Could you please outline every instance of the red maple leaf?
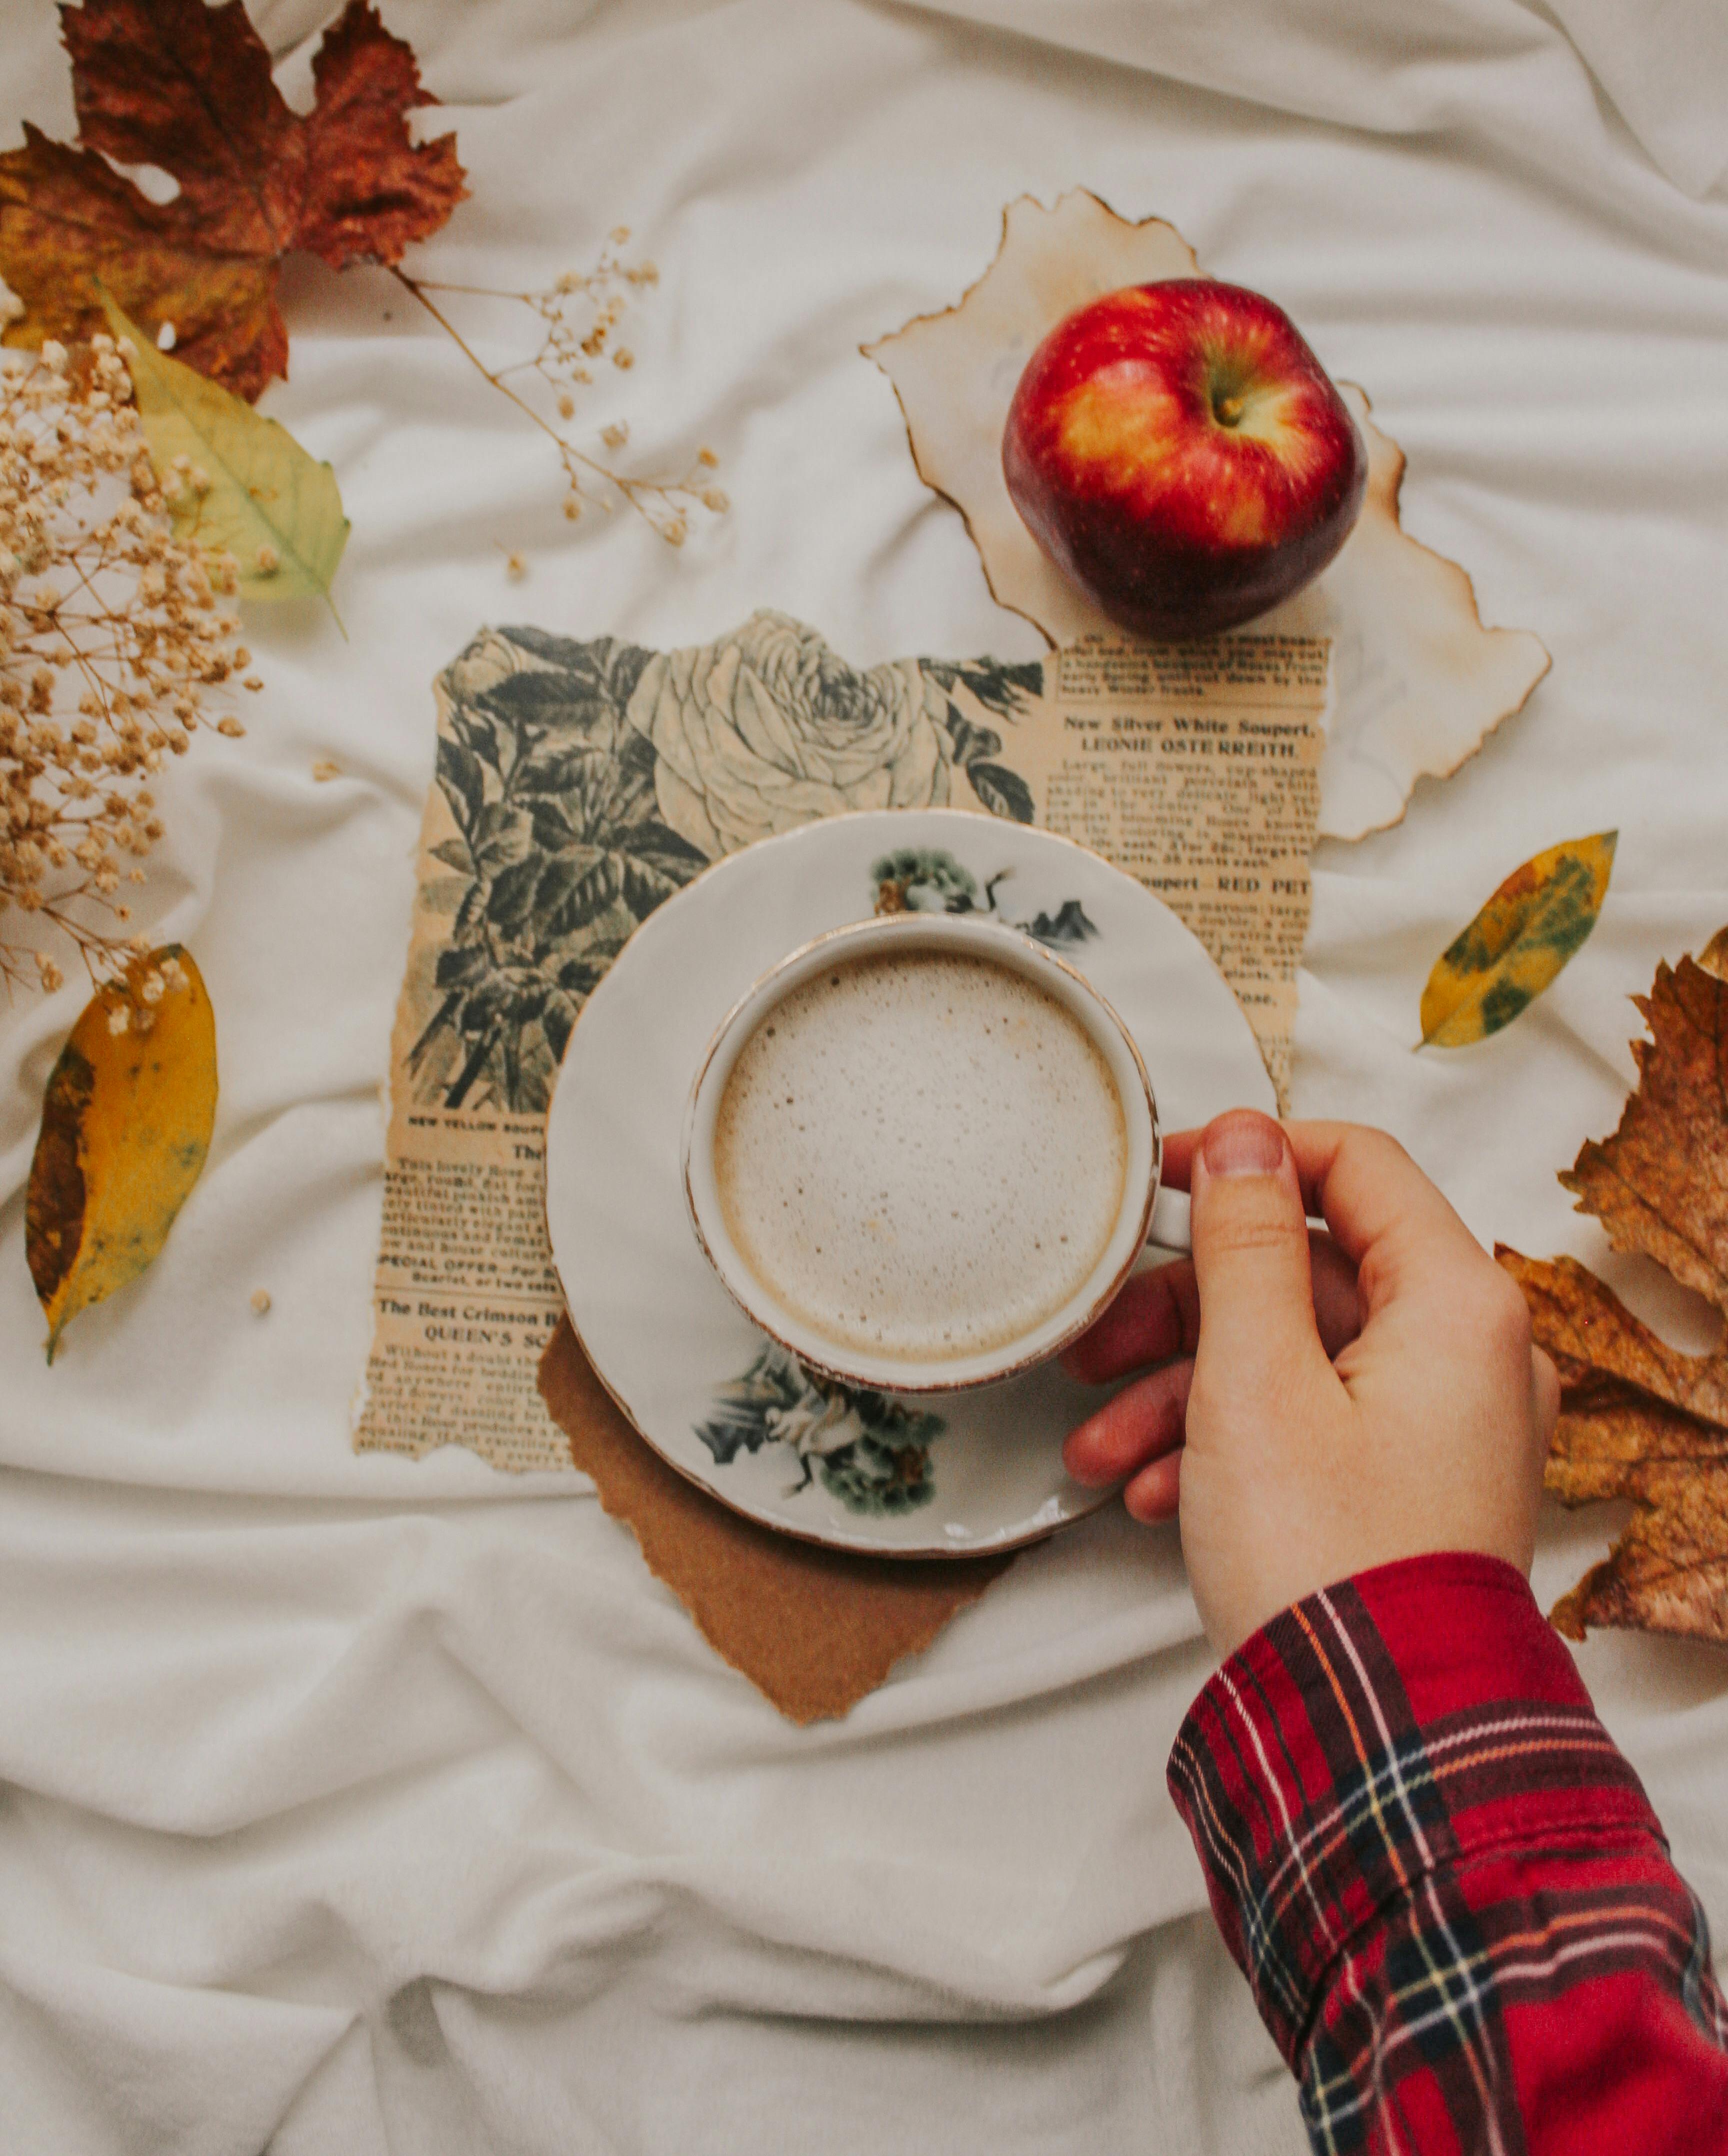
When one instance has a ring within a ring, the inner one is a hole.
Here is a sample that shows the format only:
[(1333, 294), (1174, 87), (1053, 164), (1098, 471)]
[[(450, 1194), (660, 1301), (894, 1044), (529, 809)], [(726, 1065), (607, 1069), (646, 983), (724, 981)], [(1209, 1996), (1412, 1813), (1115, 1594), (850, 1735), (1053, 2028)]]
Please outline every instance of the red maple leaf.
[[(370, 0), (351, 0), (314, 57), (315, 106), (297, 115), (274, 87), (268, 51), (237, 0), (87, 0), (60, 9), (63, 38), (71, 59), (81, 148), (54, 143), (26, 124), (23, 148), (0, 155), (0, 270), (26, 309), (6, 335), (13, 344), (85, 336), (104, 326), (97, 280), (147, 330), (172, 322), (177, 357), (250, 399), (287, 366), (288, 336), (274, 295), (282, 256), (303, 249), (338, 270), (357, 259), (394, 264), (409, 245), (438, 230), (467, 192), (451, 135), (416, 145), (406, 115), (437, 101), (423, 89), (412, 48), (385, 30)], [(177, 198), (158, 206), (105, 160), (159, 167), (179, 182)]]

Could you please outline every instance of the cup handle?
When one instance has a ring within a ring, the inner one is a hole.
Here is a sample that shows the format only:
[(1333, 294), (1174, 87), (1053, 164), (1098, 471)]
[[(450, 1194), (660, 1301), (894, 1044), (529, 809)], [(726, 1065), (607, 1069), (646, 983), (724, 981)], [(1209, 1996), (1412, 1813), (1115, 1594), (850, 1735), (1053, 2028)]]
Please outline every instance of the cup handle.
[(1191, 1201), (1188, 1194), (1161, 1184), (1155, 1199), (1146, 1240), (1148, 1245), (1180, 1255), (1192, 1252)]

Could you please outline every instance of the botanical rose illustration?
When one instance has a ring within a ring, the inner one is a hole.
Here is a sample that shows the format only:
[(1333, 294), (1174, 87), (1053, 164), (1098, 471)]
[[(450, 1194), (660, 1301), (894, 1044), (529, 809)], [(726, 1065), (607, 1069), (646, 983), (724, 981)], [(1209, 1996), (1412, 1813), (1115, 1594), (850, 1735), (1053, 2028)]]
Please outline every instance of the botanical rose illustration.
[(627, 718), (650, 740), (657, 754), (655, 786), (661, 820), (710, 859), (823, 816), (849, 810), (947, 805), (954, 748), (946, 724), (948, 698), (915, 660), (889, 662), (861, 672), (846, 664), (814, 630), (774, 611), (760, 610), (732, 635), (711, 645), (652, 655), (628, 703)]
[[(526, 625), (481, 632), (438, 678), (438, 778), (450, 828), (431, 838), (421, 903), (449, 920), (447, 934), (417, 975), (411, 1070), (418, 1098), (457, 1109), (494, 1100), (520, 1113), (541, 1113), (582, 1004), (641, 920), (721, 853), (839, 809), (946, 805), (954, 790), (997, 816), (1029, 823), (1033, 803), (1023, 778), (999, 761), (1003, 736), (981, 716), (1014, 722), (1038, 688), (1038, 664), (910, 659), (862, 671), (845, 665), (814, 631), (776, 613), (759, 613), (732, 635), (704, 648), (658, 654), (608, 637), (579, 642)], [(899, 853), (878, 865), (878, 905), (995, 911), (999, 875), (983, 886), (949, 855)], [(1043, 940), (1065, 942), (1090, 931), (1072, 901), (1058, 918), (1018, 924)]]

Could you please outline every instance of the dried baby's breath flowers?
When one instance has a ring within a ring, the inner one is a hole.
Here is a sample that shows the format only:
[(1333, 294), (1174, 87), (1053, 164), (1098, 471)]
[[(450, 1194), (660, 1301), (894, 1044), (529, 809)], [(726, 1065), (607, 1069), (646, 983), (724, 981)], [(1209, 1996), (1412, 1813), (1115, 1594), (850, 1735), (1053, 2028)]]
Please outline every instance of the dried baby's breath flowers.
[[(592, 386), (602, 362), (626, 372), (635, 365), (635, 352), (616, 337), (633, 293), (659, 283), (659, 271), (652, 261), (626, 262), (623, 252), (631, 234), (622, 225), (613, 230), (590, 270), (567, 270), (541, 291), (519, 291), (418, 279), (396, 266), (392, 273), (454, 340), (485, 379), (515, 403), (556, 444), (567, 481), (563, 514), (572, 522), (595, 505), (608, 509), (620, 498), (638, 511), (669, 544), (681, 545), (688, 536), (690, 515), (698, 506), (718, 516), (730, 506), (725, 493), (705, 481), (717, 459), (705, 448), (685, 471), (672, 477), (633, 477), (577, 446), (563, 428), (577, 415), (580, 392)], [(531, 357), (503, 367), (489, 367), (433, 297), (433, 294), (517, 303), (531, 310), (543, 326), (540, 347)], [(615, 421), (599, 430), (603, 449), (614, 454), (627, 444), (628, 429)], [(526, 382), (519, 391), (510, 377), (537, 377), (539, 388)]]
[[(52, 947), (58, 937), (74, 948), (94, 980), (119, 973), (140, 951), (120, 886), (143, 883), (142, 862), (163, 832), (150, 780), (166, 757), (184, 753), (201, 725), (238, 736), (238, 720), (210, 713), (209, 696), (251, 662), (231, 641), (238, 623), (223, 606), (237, 583), (234, 564), (177, 543), (139, 425), (125, 361), (111, 338), (99, 336), (76, 359), (51, 340), (36, 354), (0, 351), (0, 981), (59, 988), (64, 976)], [(203, 475), (189, 466), (174, 480), (195, 491)]]

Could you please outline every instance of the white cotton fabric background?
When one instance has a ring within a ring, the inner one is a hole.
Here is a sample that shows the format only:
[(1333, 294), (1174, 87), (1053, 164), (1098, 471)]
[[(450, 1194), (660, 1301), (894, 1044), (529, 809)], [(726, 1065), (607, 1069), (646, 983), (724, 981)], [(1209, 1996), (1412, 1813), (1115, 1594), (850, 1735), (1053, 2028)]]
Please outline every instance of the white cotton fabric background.
[[(842, 1), (385, 0), (450, 110), (474, 195), (418, 262), (439, 277), (542, 285), (627, 222), (662, 275), (628, 331), (638, 363), (597, 386), (584, 424), (628, 418), (639, 469), (716, 449), (734, 510), (674, 554), (626, 514), (565, 523), (551, 455), (382, 275), (289, 272), (293, 375), (264, 404), (337, 470), (354, 532), (338, 587), (347, 640), (321, 609), (250, 610), (246, 633), (267, 682), (243, 743), (209, 742), (172, 773), (147, 925), (195, 948), (219, 1015), (223, 1098), (212, 1161), (150, 1276), (77, 1323), (49, 1372), (23, 1255), (22, 1194), (43, 1084), (77, 998), (18, 1005), (0, 1022), (0, 2138), (29, 2154), (713, 2156), (1292, 2151), (1302, 2146), (1293, 2092), (1217, 1941), (1161, 1772), (1175, 1727), (1208, 1669), (1172, 1537), (1101, 1517), (1036, 1552), (844, 1723), (794, 1731), (711, 1653), (576, 1476), (509, 1481), (455, 1451), (414, 1465), (349, 1450), (381, 1201), (379, 1102), (433, 737), (429, 677), (484, 621), (689, 644), (768, 603), (812, 619), (851, 659), (1039, 648), (990, 598), (959, 522), (916, 482), (890, 389), (857, 345), (956, 295), (989, 260), (1007, 198), (1090, 185), (1126, 214), (1169, 216), (1214, 273), (1273, 292), (1408, 451), (1408, 526), (1472, 570), (1486, 619), (1536, 629), (1556, 660), (1527, 711), (1389, 834), (1321, 854), (1300, 1027), (1296, 1107), (1387, 1122), (1487, 1238), (1585, 1255), (1687, 1345), (1708, 1335), (1701, 1310), (1613, 1260), (1552, 1180), (1584, 1137), (1613, 1127), (1630, 1075), (1631, 992), (1726, 920), (1728, 207), (1720, 187), (1728, 54), (1714, 0), (1633, 8), (1600, 0), (970, 0), (944, 13)], [(1614, 824), (1622, 839), (1599, 930), (1544, 1001), (1495, 1042), (1455, 1056), (1409, 1053), (1428, 965), (1499, 878), (1537, 847)], [(1718, 1928), (1728, 1928), (1728, 1666), (1704, 1650), (1636, 1639), (1591, 1642), (1579, 1659)], [(3, 121), (72, 130), (51, 10), (6, 9)], [(1551, 1594), (1606, 1545), (1610, 1512), (1551, 1524), (1536, 1584)], [(299, 99), (326, 0), (256, 10)]]

